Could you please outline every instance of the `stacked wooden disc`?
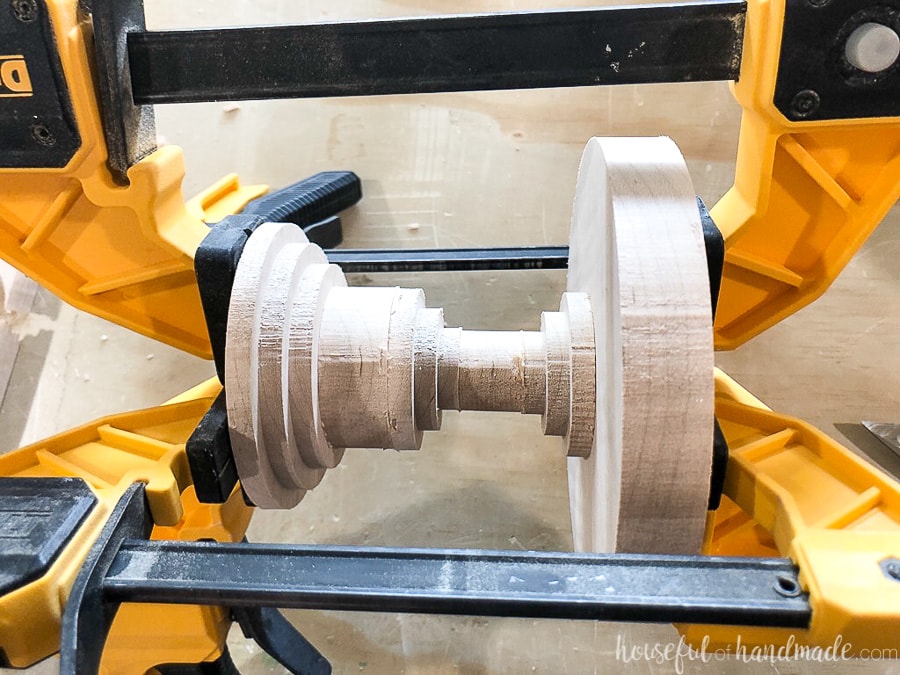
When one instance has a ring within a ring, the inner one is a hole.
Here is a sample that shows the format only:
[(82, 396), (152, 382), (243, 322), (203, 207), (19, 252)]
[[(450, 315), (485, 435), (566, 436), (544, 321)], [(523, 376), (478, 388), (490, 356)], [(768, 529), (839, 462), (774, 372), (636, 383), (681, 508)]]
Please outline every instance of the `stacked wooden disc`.
[(256, 230), (244, 249), (233, 286), (226, 346), (226, 395), (232, 448), (243, 487), (259, 506), (283, 507), (296, 505), (308, 491), (320, 483), (326, 469), (337, 465), (344, 450), (328, 442), (319, 416), (316, 347), (324, 300), (332, 289), (347, 285), (340, 269), (328, 264), (322, 249), (310, 243), (295, 225), (267, 224)]

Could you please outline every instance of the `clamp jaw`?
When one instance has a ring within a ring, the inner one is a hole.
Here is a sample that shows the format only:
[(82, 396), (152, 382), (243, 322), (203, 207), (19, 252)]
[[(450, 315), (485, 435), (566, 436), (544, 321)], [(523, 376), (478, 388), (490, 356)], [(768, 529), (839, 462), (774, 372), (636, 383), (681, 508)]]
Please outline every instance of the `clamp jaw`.
[(725, 238), (727, 249), (720, 311), (714, 328), (717, 349), (733, 349), (814, 301), (824, 293), (900, 197), (900, 64), (895, 63), (882, 72), (872, 74), (850, 64), (847, 54), (848, 38), (862, 25), (874, 20), (899, 28), (900, 5), (895, 2), (785, 0), (749, 3), (745, 42), (740, 78), (732, 87), (743, 112), (734, 186), (711, 211)]

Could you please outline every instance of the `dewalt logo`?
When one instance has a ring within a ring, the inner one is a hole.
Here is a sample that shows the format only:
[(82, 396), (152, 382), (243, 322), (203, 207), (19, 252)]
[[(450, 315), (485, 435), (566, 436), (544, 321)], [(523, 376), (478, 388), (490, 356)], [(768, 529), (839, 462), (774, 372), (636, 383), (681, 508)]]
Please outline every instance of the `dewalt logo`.
[(29, 97), (33, 95), (32, 83), (28, 71), (26, 60), (20, 55), (0, 55), (0, 98), (19, 97)]

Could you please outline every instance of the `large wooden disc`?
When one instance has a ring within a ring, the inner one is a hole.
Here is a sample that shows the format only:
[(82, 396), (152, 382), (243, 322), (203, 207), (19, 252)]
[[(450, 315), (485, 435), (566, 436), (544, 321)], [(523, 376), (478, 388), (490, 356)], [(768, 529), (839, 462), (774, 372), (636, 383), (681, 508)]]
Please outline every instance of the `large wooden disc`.
[(595, 440), (589, 459), (569, 458), (570, 503), (576, 550), (603, 552), (698, 553), (702, 544), (708, 500), (713, 443), (713, 345), (709, 282), (702, 230), (694, 191), (684, 160), (674, 143), (666, 138), (594, 139), (588, 143), (580, 168), (571, 230), (568, 290), (589, 293), (595, 322), (597, 395)]

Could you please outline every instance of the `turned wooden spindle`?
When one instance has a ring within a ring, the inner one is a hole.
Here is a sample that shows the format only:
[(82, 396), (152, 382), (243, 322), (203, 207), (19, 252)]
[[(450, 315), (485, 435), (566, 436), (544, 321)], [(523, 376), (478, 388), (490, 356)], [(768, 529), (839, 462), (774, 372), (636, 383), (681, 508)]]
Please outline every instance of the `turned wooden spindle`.
[(541, 416), (544, 434), (562, 437), (569, 464), (570, 503), (576, 547), (582, 550), (697, 553), (703, 540), (712, 452), (713, 378), (711, 307), (703, 238), (693, 188), (682, 157), (669, 139), (592, 139), (580, 168), (571, 233), (568, 284), (558, 312), (543, 312), (535, 331), (472, 331), (445, 327), (442, 309), (427, 308), (422, 289), (348, 287), (341, 271), (293, 225), (265, 223), (250, 237), (238, 266), (229, 313), (225, 373), (231, 444), (240, 477), (247, 494), (262, 508), (291, 508), (341, 460), (345, 447), (419, 449), (425, 431), (440, 430), (442, 410), (506, 411)]
[(440, 430), (442, 410), (508, 411), (542, 416), (544, 434), (563, 437), (567, 455), (586, 458), (593, 446), (595, 383), (591, 302), (585, 293), (565, 294), (560, 311), (543, 313), (537, 332), (470, 331), (445, 327), (442, 309), (427, 308), (422, 289), (347, 287), (339, 268), (326, 264), (324, 254), (292, 225), (266, 223), (249, 240), (239, 266), (230, 309), (226, 372), (232, 443), (243, 484), (258, 506), (291, 507), (334, 466), (345, 448), (420, 449), (424, 432)]

